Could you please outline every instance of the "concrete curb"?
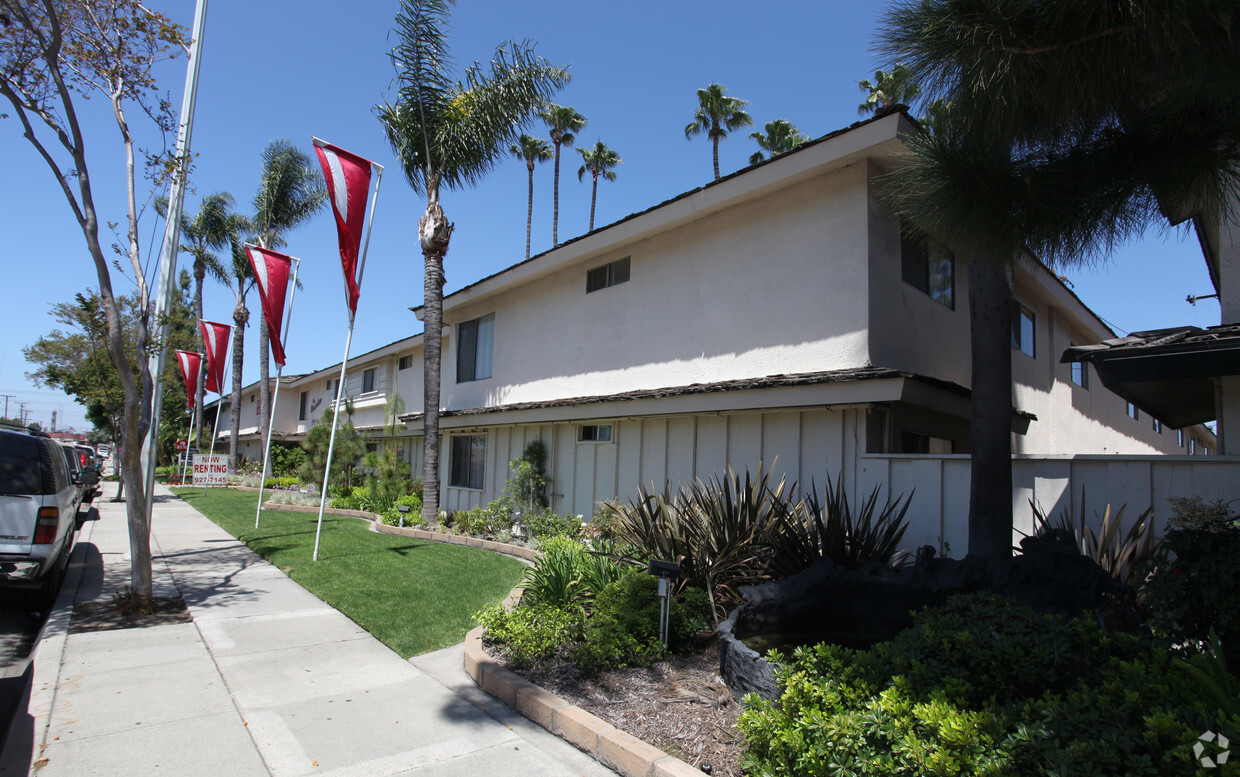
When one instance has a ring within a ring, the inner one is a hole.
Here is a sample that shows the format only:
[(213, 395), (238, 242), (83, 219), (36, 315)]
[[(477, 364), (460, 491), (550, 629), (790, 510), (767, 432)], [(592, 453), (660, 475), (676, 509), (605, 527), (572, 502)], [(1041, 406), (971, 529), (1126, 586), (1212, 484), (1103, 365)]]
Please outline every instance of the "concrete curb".
[(625, 732), (500, 666), (483, 648), (484, 627), (479, 626), (469, 632), (465, 639), (464, 668), (478, 686), (495, 698), (515, 709), (525, 717), (567, 741), (625, 777), (705, 777), (703, 772)]

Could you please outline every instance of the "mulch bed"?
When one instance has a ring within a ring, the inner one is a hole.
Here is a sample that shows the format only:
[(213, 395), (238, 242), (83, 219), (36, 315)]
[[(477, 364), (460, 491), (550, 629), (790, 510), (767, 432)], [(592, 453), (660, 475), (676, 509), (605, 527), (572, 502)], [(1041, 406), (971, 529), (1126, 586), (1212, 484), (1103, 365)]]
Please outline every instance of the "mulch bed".
[(192, 617), (182, 598), (178, 597), (155, 597), (152, 601), (151, 611), (145, 613), (135, 612), (127, 613), (122, 611), (114, 601), (99, 601), (74, 604), (68, 633), (84, 633), (115, 629), (140, 628), (177, 623), (192, 623)]
[[(743, 736), (735, 724), (741, 707), (718, 674), (719, 658), (717, 639), (712, 638), (695, 652), (670, 657), (647, 667), (631, 667), (588, 675), (564, 655), (542, 665), (513, 672), (655, 747), (715, 776), (741, 777), (740, 758), (745, 749)], [(500, 662), (504, 660), (503, 654), (488, 644), (487, 651)]]

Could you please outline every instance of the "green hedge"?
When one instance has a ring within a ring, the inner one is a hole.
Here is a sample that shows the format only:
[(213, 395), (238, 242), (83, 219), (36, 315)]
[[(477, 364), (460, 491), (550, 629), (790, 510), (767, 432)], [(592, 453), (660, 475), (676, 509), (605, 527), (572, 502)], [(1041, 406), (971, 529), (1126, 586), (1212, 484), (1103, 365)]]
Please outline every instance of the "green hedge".
[(892, 641), (861, 652), (827, 645), (798, 649), (790, 662), (776, 664), (781, 697), (772, 703), (750, 694), (739, 722), (750, 746), (744, 762), (750, 776), (804, 777), (826, 775), (1140, 775), (1237, 774), (1236, 764), (1202, 772), (1191, 750), (1203, 732), (1214, 730), (1240, 743), (1240, 717), (1216, 710), (1175, 657), (1154, 641), (1130, 634), (1105, 634), (1090, 616), (1072, 620), (1045, 616), (998, 598), (961, 595), (942, 608), (919, 612), (912, 627)]

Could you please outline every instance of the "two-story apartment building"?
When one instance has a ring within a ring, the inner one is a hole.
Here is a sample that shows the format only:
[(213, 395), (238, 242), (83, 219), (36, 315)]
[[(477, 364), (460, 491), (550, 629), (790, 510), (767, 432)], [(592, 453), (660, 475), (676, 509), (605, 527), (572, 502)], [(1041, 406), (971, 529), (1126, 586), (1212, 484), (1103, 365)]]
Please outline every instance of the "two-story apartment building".
[[(969, 450), (970, 365), (967, 276), (953, 256), (902, 239), (898, 222), (877, 196), (884, 174), (899, 161), (910, 119), (895, 113), (852, 126), (619, 221), (458, 290), (444, 299), (441, 503), (448, 510), (470, 508), (502, 494), (511, 461), (536, 437), (548, 444), (555, 510), (589, 516), (600, 500), (634, 497), (638, 489), (763, 465), (808, 486), (844, 473), (846, 485), (867, 488), (874, 478), (873, 456), (964, 458)], [(1208, 429), (1166, 430), (1094, 381), (1086, 364), (1060, 364), (1060, 354), (1070, 346), (1115, 336), (1052, 272), (1032, 259), (1015, 267), (1013, 441), (1019, 455), (1168, 454), (1205, 451), (1214, 443)], [(387, 396), (402, 396), (405, 451), (415, 476), (421, 471), (422, 334), (350, 359), (347, 388), (358, 428), (381, 428)], [(286, 385), (273, 426), (289, 440), (296, 440), (332, 401), (339, 363)], [(943, 545), (944, 533), (936, 517), (914, 539)]]

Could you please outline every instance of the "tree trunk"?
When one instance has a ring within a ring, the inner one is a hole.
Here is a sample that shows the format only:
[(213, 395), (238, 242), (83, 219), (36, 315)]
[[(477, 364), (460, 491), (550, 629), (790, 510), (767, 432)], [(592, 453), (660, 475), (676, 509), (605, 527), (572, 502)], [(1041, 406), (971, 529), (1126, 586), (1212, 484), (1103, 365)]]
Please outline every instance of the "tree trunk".
[[(195, 290), (193, 306), (195, 319), (194, 324), (196, 351), (200, 354), (205, 354), (205, 347), (200, 323), (203, 317), (203, 300), (202, 295), (205, 276), (205, 264), (197, 260), (194, 265)], [(204, 355), (194, 390), (195, 394), (193, 425), (197, 432), (197, 439), (190, 443), (202, 451), (204, 438), (203, 427), (203, 421), (205, 417), (203, 410), (203, 404), (205, 396), (206, 362)]]
[(968, 555), (989, 558), (1009, 558), (1012, 550), (1013, 511), (1012, 506), (1011, 420), (1013, 408), (1012, 353), (1011, 341), (1013, 305), (1011, 262), (980, 255), (975, 249), (969, 258), (968, 267), (971, 340), (971, 466)]
[(438, 202), (437, 184), (427, 186), (429, 192), (427, 209), (419, 224), (420, 245), (424, 256), (424, 397), (423, 520), (433, 525), (439, 518), (440, 479), (439, 474), (439, 429), (442, 335), (442, 311), (444, 276), (443, 263), (453, 229)]
[(527, 234), (526, 249), (525, 257), (527, 261), (530, 257), (531, 249), (532, 215), (534, 196), (534, 162), (527, 163), (529, 181), (528, 186)]
[(713, 129), (710, 135), (712, 142), (713, 149), (712, 152), (714, 179), (717, 180), (720, 178), (719, 165), (719, 154), (718, 150), (719, 144), (719, 135), (717, 129)]
[(593, 176), (592, 194), (589, 227), (589, 231), (593, 232), (595, 216), (595, 210), (597, 195), (597, 187), (598, 175), (596, 171)]
[(559, 139), (553, 138), (555, 149), (554, 172), (553, 220), (553, 248), (558, 246), (558, 216), (560, 159), (561, 143)]
[(241, 423), (241, 399), (243, 359), (244, 331), (248, 318), (248, 313), (243, 296), (238, 295), (233, 317), (234, 323), (232, 365), (232, 400), (230, 410), (229, 469), (234, 472), (238, 469), (238, 457), (239, 435)]

